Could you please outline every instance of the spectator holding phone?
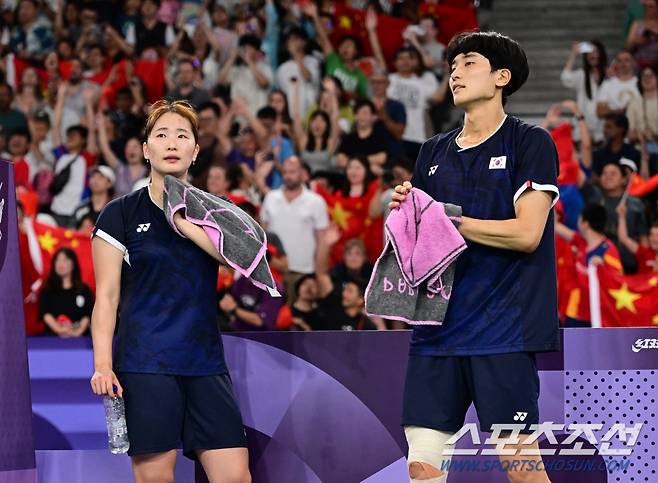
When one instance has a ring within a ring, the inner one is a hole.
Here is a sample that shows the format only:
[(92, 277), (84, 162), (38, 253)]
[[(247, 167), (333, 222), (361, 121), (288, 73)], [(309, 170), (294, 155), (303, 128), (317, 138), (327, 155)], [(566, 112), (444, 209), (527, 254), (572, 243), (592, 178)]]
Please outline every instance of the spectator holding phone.
[(658, 8), (656, 0), (644, 0), (644, 18), (635, 20), (632, 24), (626, 40), (626, 48), (632, 52), (636, 61), (641, 67), (653, 65), (658, 61)]
[[(587, 125), (594, 142), (599, 143), (603, 141), (603, 121), (597, 115), (597, 104), (596, 99), (598, 91), (605, 78), (605, 74), (607, 66), (607, 57), (605, 48), (599, 40), (593, 40), (588, 42), (577, 42), (573, 45), (560, 77), (562, 83), (565, 87), (576, 90), (576, 101)], [(575, 60), (580, 54), (582, 58), (582, 67), (574, 69)]]

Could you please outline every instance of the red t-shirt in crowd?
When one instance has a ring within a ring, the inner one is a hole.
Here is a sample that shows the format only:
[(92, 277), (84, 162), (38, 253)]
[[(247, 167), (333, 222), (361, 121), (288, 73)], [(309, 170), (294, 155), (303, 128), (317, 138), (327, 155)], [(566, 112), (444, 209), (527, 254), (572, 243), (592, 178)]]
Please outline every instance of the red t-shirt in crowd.
[(649, 247), (639, 245), (638, 249), (635, 255), (638, 268), (638, 273), (643, 274), (650, 273), (654, 271), (658, 268), (656, 258), (658, 254)]

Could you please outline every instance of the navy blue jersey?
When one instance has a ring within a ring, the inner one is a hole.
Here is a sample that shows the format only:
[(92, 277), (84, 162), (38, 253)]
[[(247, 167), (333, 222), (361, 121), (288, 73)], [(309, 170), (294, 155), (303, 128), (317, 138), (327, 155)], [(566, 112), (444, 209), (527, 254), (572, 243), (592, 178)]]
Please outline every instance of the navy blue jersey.
[(221, 374), (227, 372), (216, 316), (216, 288), (218, 273), (218, 262), (193, 243), (177, 234), (169, 225), (162, 210), (151, 200), (147, 186), (137, 191), (112, 201), (101, 212), (93, 233), (118, 249), (125, 255), (122, 265), (118, 331), (114, 351), (113, 367), (115, 372), (153, 373), (175, 375), (208, 375)]
[[(524, 351), (533, 352), (559, 350), (553, 213), (551, 209), (538, 249), (531, 253), (494, 248), (467, 240), (468, 248), (458, 257), (451, 298), (442, 326), (414, 326), (410, 353), (418, 355), (479, 355)], [(484, 141), (472, 147), (462, 148), (457, 144), (458, 130), (435, 136), (422, 145), (411, 183), (438, 201), (461, 205), (463, 216), (486, 220), (502, 220), (515, 218), (515, 202), (524, 191), (530, 189), (546, 191), (557, 201), (558, 194), (557, 183), (558, 161), (556, 149), (548, 131), (507, 116), (497, 131)]]

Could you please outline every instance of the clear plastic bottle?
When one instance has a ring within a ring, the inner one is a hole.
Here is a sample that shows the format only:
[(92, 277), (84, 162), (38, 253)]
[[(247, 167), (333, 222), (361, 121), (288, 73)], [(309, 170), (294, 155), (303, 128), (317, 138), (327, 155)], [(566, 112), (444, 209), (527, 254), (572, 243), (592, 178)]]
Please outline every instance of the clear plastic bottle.
[(108, 396), (104, 396), (103, 401), (105, 412), (105, 416), (108, 434), (108, 443), (111, 453), (116, 454), (122, 454), (127, 452), (129, 448), (129, 444), (125, 414), (125, 408), (123, 399), (118, 397), (112, 398)]

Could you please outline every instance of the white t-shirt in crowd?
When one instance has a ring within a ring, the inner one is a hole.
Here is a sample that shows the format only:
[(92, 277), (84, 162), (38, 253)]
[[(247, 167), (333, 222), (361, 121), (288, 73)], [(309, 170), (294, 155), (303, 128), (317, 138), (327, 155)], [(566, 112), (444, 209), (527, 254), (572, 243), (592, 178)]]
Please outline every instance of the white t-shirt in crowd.
[(244, 98), (250, 112), (255, 116), (258, 110), (268, 104), (268, 95), (273, 78), (272, 70), (266, 62), (260, 61), (257, 64), (259, 71), (269, 80), (270, 86), (264, 89), (259, 85), (254, 74), (247, 65), (232, 66), (229, 74), (231, 99), (235, 100), (240, 97)]
[(392, 99), (399, 101), (405, 106), (407, 118), (406, 127), (403, 136), (403, 140), (421, 143), (427, 140), (425, 122), (425, 112), (429, 100), (438, 88), (438, 82), (432, 74), (423, 76), (421, 79), (415, 74), (407, 78), (402, 78), (397, 72), (389, 75), (390, 84), (387, 91), (387, 96)]
[(267, 225), (267, 230), (276, 234), (280, 239), (287, 254), (289, 270), (301, 273), (312, 273), (316, 267), (314, 261), (316, 245), (315, 232), (327, 228), (329, 222), (326, 203), (321, 196), (305, 188), (301, 194), (291, 202), (287, 201), (282, 189), (271, 190), (266, 196), (261, 207), (261, 221)]
[(85, 185), (86, 167), (86, 161), (82, 154), (63, 154), (57, 161), (55, 167), (55, 175), (63, 170), (72, 162), (70, 174), (68, 181), (60, 193), (54, 196), (51, 205), (51, 209), (54, 214), (61, 215), (73, 215), (80, 202)]
[(635, 98), (641, 97), (637, 86), (638, 78), (635, 76), (630, 79), (623, 81), (616, 77), (609, 78), (602, 83), (597, 94), (597, 102), (604, 102), (608, 104), (609, 108), (614, 109), (623, 109), (627, 108), (631, 101)]
[(317, 59), (308, 55), (303, 58), (304, 65), (309, 71), (312, 78), (308, 81), (304, 81), (297, 63), (292, 59), (285, 62), (278, 67), (276, 75), (277, 84), (282, 91), (286, 94), (290, 109), (292, 109), (293, 103), (293, 84), (290, 79), (297, 77), (297, 84), (299, 85), (300, 105), (300, 114), (303, 120), (309, 109), (315, 104), (318, 93), (317, 87), (320, 83), (319, 76), (319, 63)]
[(585, 74), (583, 69), (578, 69), (574, 70), (563, 70), (561, 74), (561, 82), (565, 87), (576, 90), (576, 98), (577, 104), (582, 113), (585, 118), (586, 123), (595, 142), (603, 141), (603, 120), (597, 116), (596, 109), (598, 91), (600, 87), (595, 80), (590, 77), (591, 97), (587, 96), (585, 84)]

